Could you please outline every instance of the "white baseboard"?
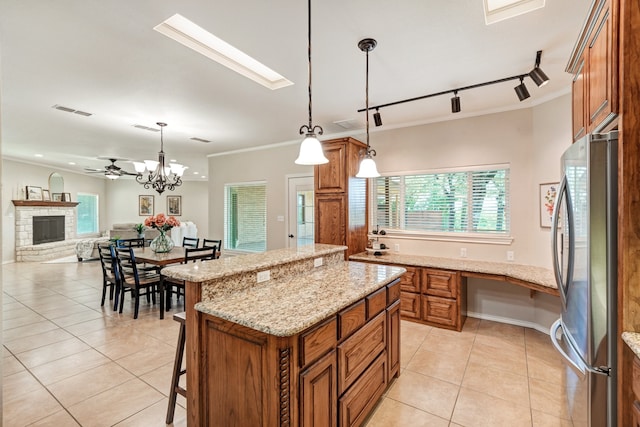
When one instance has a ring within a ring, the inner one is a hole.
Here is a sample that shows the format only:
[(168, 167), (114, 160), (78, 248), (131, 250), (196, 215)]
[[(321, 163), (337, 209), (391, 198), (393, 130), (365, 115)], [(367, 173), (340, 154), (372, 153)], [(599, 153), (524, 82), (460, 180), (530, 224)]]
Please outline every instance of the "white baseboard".
[(533, 322), (523, 321), (523, 320), (504, 317), (487, 314), (472, 312), (468, 312), (465, 314), (469, 317), (477, 318), (483, 320), (488, 320), (497, 322), (501, 323), (512, 324), (512, 325), (530, 328), (538, 331), (547, 335), (549, 335), (549, 328), (538, 324)]

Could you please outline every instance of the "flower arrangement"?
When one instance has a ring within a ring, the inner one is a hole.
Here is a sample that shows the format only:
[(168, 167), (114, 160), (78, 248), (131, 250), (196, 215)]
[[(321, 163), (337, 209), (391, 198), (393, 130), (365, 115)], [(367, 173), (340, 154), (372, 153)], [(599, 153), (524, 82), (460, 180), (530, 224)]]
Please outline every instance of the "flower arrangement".
[(144, 222), (144, 226), (154, 228), (159, 230), (164, 233), (174, 227), (180, 226), (180, 221), (173, 216), (167, 216), (162, 213), (157, 214), (157, 215), (146, 218)]

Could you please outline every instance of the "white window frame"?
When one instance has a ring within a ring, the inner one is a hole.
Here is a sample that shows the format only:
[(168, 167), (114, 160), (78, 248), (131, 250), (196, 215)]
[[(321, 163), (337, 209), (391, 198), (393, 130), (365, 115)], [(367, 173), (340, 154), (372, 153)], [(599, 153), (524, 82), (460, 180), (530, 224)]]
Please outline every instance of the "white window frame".
[(76, 235), (79, 237), (85, 237), (100, 236), (100, 205), (99, 194), (95, 193), (79, 192), (77, 194), (78, 200), (82, 196), (90, 196), (95, 197), (96, 203), (96, 218), (95, 216), (96, 224), (96, 231), (91, 232), (87, 233), (80, 233), (78, 229), (80, 222), (80, 215), (77, 208), (76, 211)]
[[(457, 232), (443, 232), (410, 230), (388, 229), (382, 226), (380, 228), (384, 229), (387, 237), (399, 239), (433, 241), (492, 244), (501, 245), (510, 245), (514, 240), (511, 234), (511, 222), (509, 219), (509, 230), (505, 233)], [(509, 209), (510, 214), (511, 188), (511, 171), (510, 164), (500, 164), (478, 165), (461, 167), (411, 171), (393, 172), (381, 174), (382, 177), (393, 176), (407, 176), (429, 174), (440, 174), (460, 172), (475, 172), (492, 170), (497, 169), (505, 169), (509, 170), (509, 187), (508, 191)], [(375, 189), (374, 178), (372, 178), (369, 194), (369, 222), (371, 229), (375, 229), (377, 224), (377, 195)], [(401, 185), (400, 192), (401, 201), (405, 199), (405, 187)], [(404, 209), (400, 209), (400, 222), (404, 224)], [(471, 221), (471, 217), (467, 220)]]
[(233, 255), (257, 253), (261, 253), (262, 252), (237, 249), (232, 249), (228, 246), (232, 243), (228, 233), (228, 226), (229, 216), (228, 209), (228, 192), (230, 187), (255, 186), (264, 186), (265, 190), (265, 227), (264, 231), (265, 235), (265, 252), (267, 249), (267, 238), (268, 226), (267, 219), (268, 221), (267, 212), (267, 181), (249, 181), (245, 182), (224, 183), (223, 222), (224, 229), (223, 232), (224, 237), (223, 242), (225, 254), (229, 255)]

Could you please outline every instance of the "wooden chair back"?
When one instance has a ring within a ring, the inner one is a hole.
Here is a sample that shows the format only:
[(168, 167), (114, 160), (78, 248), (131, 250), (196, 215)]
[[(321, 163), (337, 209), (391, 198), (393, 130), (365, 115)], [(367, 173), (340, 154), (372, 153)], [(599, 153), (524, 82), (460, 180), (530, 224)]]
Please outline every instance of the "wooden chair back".
[(221, 250), (222, 240), (206, 239), (205, 237), (203, 240), (203, 247), (215, 247), (217, 248), (216, 253), (216, 258), (220, 258), (219, 257)]
[(145, 242), (144, 238), (133, 238), (129, 239), (118, 239), (116, 242), (116, 246), (121, 248), (124, 247), (143, 247), (145, 246)]
[(193, 262), (200, 260), (202, 261), (207, 260), (212, 260), (216, 259), (217, 248), (215, 247), (193, 248), (185, 247), (185, 258), (184, 263)]
[(198, 238), (183, 237), (183, 239), (182, 246), (186, 248), (197, 248), (199, 244), (200, 239)]

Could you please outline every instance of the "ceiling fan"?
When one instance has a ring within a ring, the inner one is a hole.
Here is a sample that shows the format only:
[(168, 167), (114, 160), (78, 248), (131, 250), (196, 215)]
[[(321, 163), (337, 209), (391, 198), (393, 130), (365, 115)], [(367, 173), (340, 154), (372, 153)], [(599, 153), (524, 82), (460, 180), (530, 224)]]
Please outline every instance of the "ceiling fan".
[(135, 176), (138, 174), (125, 171), (116, 165), (115, 162), (119, 160), (124, 160), (126, 159), (110, 158), (105, 159), (108, 160), (112, 163), (109, 165), (105, 165), (103, 169), (85, 168), (88, 173), (102, 173), (108, 178), (113, 180), (117, 179), (122, 176), (127, 175), (131, 175)]

